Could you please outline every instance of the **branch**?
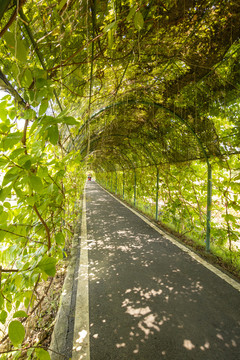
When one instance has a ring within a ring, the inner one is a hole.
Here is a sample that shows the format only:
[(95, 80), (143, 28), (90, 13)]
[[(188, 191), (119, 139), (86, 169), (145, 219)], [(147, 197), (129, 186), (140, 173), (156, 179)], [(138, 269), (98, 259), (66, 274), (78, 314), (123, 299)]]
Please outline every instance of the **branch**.
[(55, 70), (62, 67), (66, 63), (67, 63), (86, 47), (97, 40), (98, 39), (104, 35), (106, 34), (102, 33), (100, 34), (93, 39), (92, 39), (86, 44), (80, 48), (74, 53), (60, 64), (52, 68), (51, 69), (51, 70)]
[(44, 227), (46, 231), (48, 242), (48, 249), (49, 251), (51, 247), (51, 243), (50, 230), (47, 224), (42, 217), (39, 212), (35, 204), (33, 207), (33, 208), (37, 215)]
[(16, 7), (16, 8), (12, 14), (8, 22), (1, 31), (0, 34), (0, 36), (1, 38), (8, 29), (11, 25), (15, 19), (19, 11), (26, 1), (27, 0), (19, 0), (19, 3)]
[(0, 83), (0, 87), (7, 91), (14, 97), (18, 104), (22, 105), (24, 108), (24, 109), (28, 106), (24, 100), (20, 95), (14, 88), (3, 73), (2, 72), (0, 69), (0, 78), (1, 82)]
[(23, 132), (23, 136), (21, 140), (24, 148), (25, 148), (25, 155), (27, 155), (26, 141), (27, 139), (27, 129), (29, 122), (29, 120), (25, 120), (24, 128)]
[(28, 239), (28, 237), (23, 235), (18, 234), (11, 231), (0, 228), (0, 231), (3, 231), (11, 234), (16, 236)]
[(8, 273), (15, 272), (19, 272), (19, 270), (17, 269), (1, 269), (1, 273)]

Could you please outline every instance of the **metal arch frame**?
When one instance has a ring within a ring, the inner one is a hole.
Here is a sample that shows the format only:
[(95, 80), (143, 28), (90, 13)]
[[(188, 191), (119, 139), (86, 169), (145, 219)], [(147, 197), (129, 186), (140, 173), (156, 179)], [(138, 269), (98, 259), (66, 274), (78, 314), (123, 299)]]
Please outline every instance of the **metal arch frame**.
[[(202, 152), (206, 162), (207, 166), (208, 173), (207, 186), (207, 207), (206, 230), (206, 251), (209, 252), (210, 250), (210, 246), (211, 224), (211, 216), (212, 194), (212, 168), (209, 159), (209, 157), (200, 139), (193, 129), (189, 123), (180, 116), (168, 108), (163, 105), (156, 102), (147, 101), (141, 100), (125, 100), (114, 103), (112, 103), (103, 108), (100, 109), (96, 112), (88, 119), (88, 124), (95, 118), (103, 112), (109, 109), (123, 105), (137, 104), (142, 105), (153, 106), (157, 108), (163, 109), (163, 110), (171, 115), (185, 125), (192, 134), (196, 140)], [(79, 130), (79, 133), (85, 125), (84, 124)]]

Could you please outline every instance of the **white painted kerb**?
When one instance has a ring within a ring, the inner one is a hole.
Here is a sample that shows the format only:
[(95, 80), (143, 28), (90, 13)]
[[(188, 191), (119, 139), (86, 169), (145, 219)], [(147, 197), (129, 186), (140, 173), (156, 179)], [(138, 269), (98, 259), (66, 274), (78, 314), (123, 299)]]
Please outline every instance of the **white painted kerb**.
[(78, 281), (76, 301), (74, 332), (72, 360), (90, 360), (89, 328), (89, 290), (88, 267), (88, 255), (87, 234), (86, 211), (86, 201), (85, 188), (84, 190), (83, 199), (82, 216), (81, 239), (80, 264), (78, 272)]

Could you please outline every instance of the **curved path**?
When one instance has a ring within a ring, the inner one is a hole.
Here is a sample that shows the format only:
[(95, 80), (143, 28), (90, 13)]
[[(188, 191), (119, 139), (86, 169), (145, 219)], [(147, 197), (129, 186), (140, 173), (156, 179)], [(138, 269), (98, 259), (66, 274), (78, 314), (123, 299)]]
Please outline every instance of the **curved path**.
[(86, 187), (86, 224), (83, 217), (83, 226), (77, 301), (75, 316), (75, 327), (73, 359), (100, 360), (158, 360), (162, 359), (175, 360), (235, 360), (240, 359), (240, 288), (237, 282), (235, 288), (197, 261), (193, 257), (160, 234), (130, 210), (120, 203), (94, 182), (89, 182)]

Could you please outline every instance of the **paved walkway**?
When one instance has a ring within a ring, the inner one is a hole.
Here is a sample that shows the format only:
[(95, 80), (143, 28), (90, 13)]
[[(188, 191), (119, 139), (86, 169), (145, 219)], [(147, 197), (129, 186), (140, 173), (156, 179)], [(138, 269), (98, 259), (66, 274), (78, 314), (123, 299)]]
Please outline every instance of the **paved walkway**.
[[(86, 285), (86, 264), (82, 263), (83, 289), (88, 288), (89, 297), (76, 312), (75, 322), (83, 316), (85, 320), (84, 328), (78, 333), (79, 337), (78, 342), (84, 350), (83, 354), (76, 352), (72, 359), (101, 360), (158, 360), (162, 359), (175, 360), (240, 360), (240, 292), (194, 259), (188, 254), (162, 236), (131, 211), (124, 206), (93, 182), (88, 182), (86, 191), (87, 236), (85, 247), (87, 254), (89, 280)], [(89, 326), (89, 340), (87, 335), (88, 330), (85, 326)]]

